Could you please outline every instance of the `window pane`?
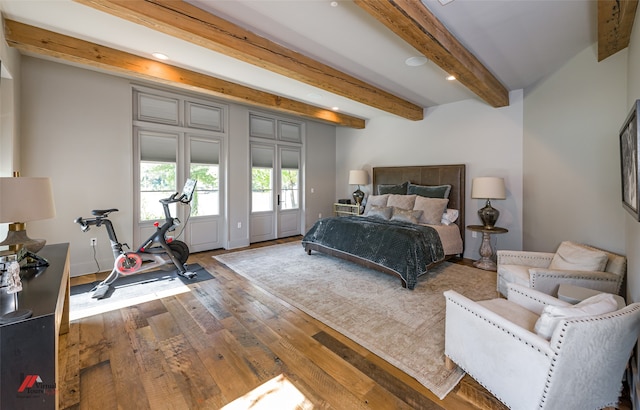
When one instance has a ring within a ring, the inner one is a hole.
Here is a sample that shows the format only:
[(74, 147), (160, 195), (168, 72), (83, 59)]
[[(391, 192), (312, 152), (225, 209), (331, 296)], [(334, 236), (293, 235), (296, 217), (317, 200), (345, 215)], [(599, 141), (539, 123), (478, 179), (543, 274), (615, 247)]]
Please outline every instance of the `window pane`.
[(197, 180), (196, 190), (191, 205), (191, 216), (208, 216), (220, 214), (219, 172), (220, 143), (216, 141), (207, 141), (192, 139), (190, 143), (191, 160), (190, 161), (190, 178)]
[(281, 209), (285, 210), (288, 209), (297, 209), (299, 206), (299, 186), (298, 182), (299, 178), (299, 171), (296, 169), (283, 169), (281, 172), (281, 183), (282, 187), (281, 198)]
[[(170, 163), (160, 162), (140, 161), (140, 221), (159, 220), (165, 219), (162, 205), (158, 200), (166, 198), (176, 192), (176, 163)], [(170, 206), (172, 215), (175, 215), (175, 203)]]
[(197, 164), (192, 163), (190, 169), (190, 177), (198, 181), (196, 187), (195, 193), (191, 203), (191, 216), (219, 215), (219, 205), (220, 201), (219, 192), (219, 165)]
[(273, 168), (266, 168), (252, 167), (252, 212), (271, 211), (273, 210)]

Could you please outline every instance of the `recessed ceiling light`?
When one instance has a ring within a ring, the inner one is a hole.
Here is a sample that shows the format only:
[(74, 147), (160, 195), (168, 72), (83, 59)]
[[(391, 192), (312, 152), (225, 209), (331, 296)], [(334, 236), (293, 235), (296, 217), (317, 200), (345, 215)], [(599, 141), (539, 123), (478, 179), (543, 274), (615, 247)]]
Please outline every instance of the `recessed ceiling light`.
[(331, 7), (336, 7), (340, 4), (337, 1), (333, 1), (330, 3)]
[(405, 60), (405, 64), (412, 67), (424, 65), (428, 60), (426, 57), (422, 56), (412, 56), (414, 57), (410, 57)]
[(168, 56), (162, 53), (157, 52), (153, 52), (155, 53), (152, 53), (152, 56), (160, 60), (168, 60), (169, 58)]
[(445, 78), (449, 81), (453, 81), (456, 80), (456, 77), (453, 75), (449, 75)]
[(331, 108), (333, 111), (339, 111), (339, 107), (335, 106)]

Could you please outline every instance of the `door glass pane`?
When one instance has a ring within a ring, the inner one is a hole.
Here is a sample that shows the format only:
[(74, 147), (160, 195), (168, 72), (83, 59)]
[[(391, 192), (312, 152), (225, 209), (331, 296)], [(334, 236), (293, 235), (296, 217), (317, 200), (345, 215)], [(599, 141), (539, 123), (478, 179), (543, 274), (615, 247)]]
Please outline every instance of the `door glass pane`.
[(203, 216), (220, 215), (219, 172), (220, 143), (217, 141), (205, 141), (192, 139), (190, 143), (191, 160), (190, 163), (190, 178), (197, 180), (196, 190), (191, 205), (191, 216)]
[(281, 201), (280, 205), (282, 210), (293, 209), (297, 209), (299, 206), (299, 151), (282, 150), (281, 153)]
[[(140, 166), (140, 220), (144, 221), (164, 219), (163, 207), (158, 200), (168, 197), (176, 191), (176, 138), (171, 136), (163, 136), (156, 134), (140, 132), (140, 151), (141, 155)], [(171, 212), (176, 212), (174, 206)]]
[(273, 211), (273, 148), (256, 146), (252, 146), (251, 150), (252, 158), (252, 212), (256, 212)]

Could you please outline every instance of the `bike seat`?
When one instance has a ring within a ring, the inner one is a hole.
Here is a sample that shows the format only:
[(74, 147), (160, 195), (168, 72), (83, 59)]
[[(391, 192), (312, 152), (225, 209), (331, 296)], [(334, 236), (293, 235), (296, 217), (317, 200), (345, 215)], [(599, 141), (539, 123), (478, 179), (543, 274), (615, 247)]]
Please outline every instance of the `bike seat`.
[(112, 212), (118, 211), (118, 209), (114, 208), (110, 208), (112, 209), (100, 210), (93, 210), (91, 211), (92, 215), (97, 216), (105, 216)]

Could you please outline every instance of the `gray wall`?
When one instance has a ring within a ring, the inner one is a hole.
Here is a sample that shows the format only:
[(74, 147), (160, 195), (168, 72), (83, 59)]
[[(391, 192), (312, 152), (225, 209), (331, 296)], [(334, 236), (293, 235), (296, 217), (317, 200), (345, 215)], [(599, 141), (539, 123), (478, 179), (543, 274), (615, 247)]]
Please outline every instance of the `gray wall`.
[[(46, 238), (49, 243), (70, 242), (72, 276), (97, 270), (89, 242), (90, 237), (98, 237), (98, 259), (102, 270), (110, 269), (113, 259), (105, 231), (94, 227), (90, 234), (82, 233), (73, 220), (79, 216), (88, 216), (92, 209), (116, 207), (120, 210), (113, 218), (119, 241), (133, 245), (133, 185), (131, 84), (128, 79), (32, 57), (22, 57), (22, 96), (21, 171), (24, 176), (51, 176), (57, 213), (53, 219), (29, 223), (28, 232), (33, 238)], [(232, 248), (249, 245), (249, 202), (250, 180), (248, 125), (248, 107), (229, 103), (230, 111), (229, 137), (227, 159), (228, 212), (227, 247)], [(335, 127), (307, 121), (306, 199), (310, 207), (305, 219), (305, 231), (320, 213), (329, 214), (334, 199), (335, 163)], [(313, 186), (314, 194), (308, 193)], [(240, 221), (242, 228), (236, 228)]]

